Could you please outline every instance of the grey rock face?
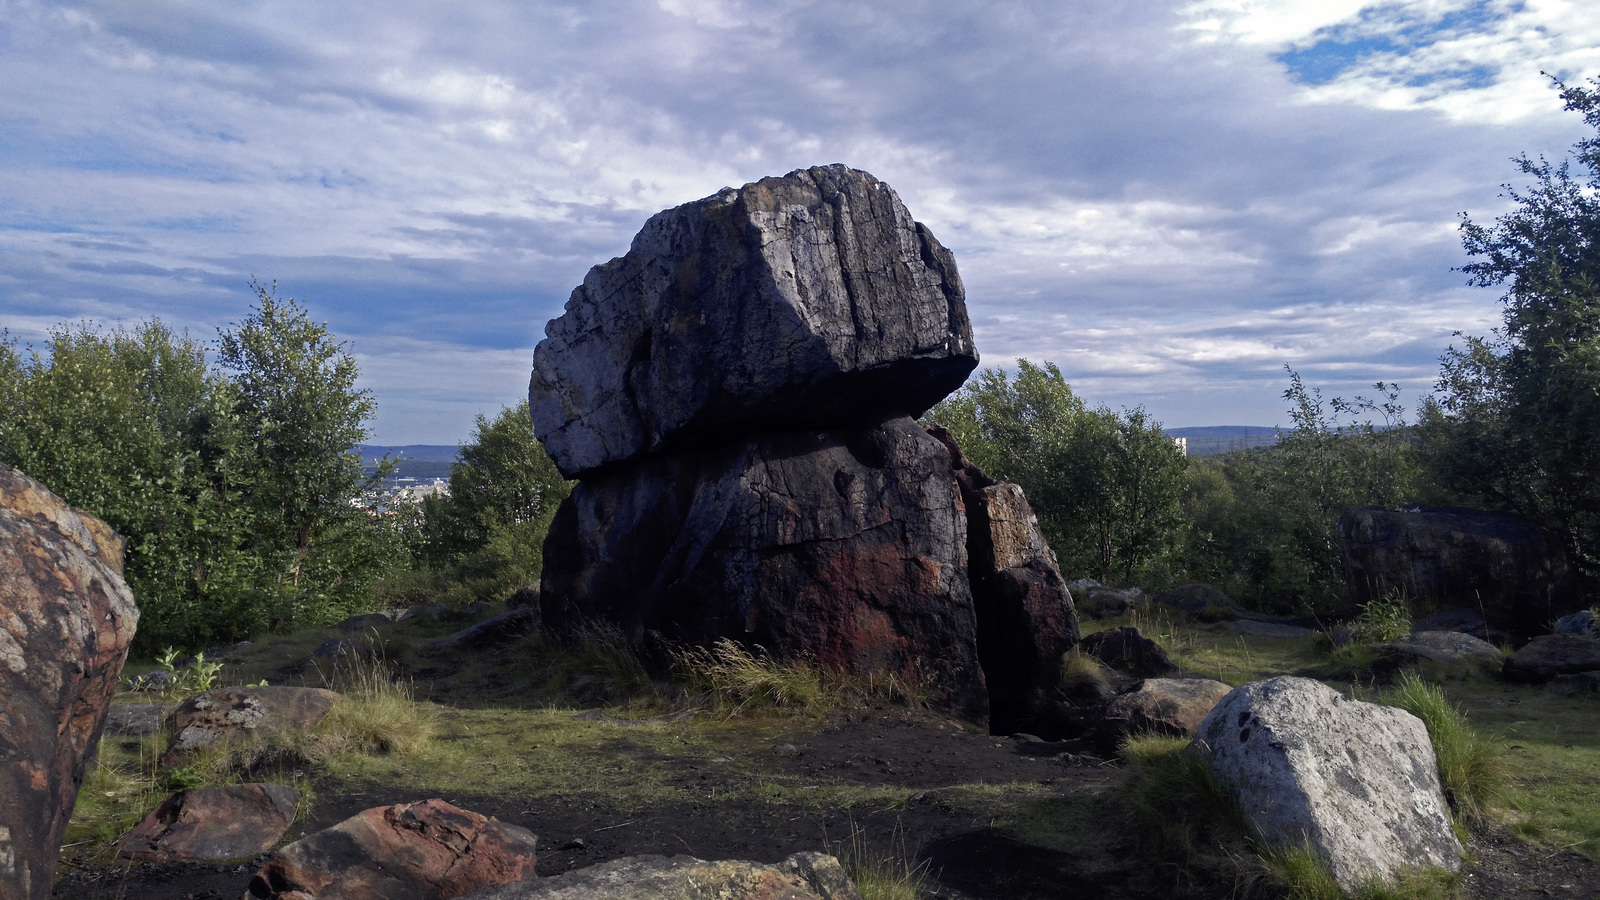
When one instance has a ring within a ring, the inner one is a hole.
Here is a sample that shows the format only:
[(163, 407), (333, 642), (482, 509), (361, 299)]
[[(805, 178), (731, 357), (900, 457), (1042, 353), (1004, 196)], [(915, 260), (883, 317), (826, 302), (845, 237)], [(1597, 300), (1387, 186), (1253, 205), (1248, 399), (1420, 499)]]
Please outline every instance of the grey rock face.
[(1105, 713), (1106, 725), (1118, 735), (1148, 733), (1187, 736), (1193, 735), (1200, 724), (1215, 706), (1233, 688), (1221, 682), (1204, 678), (1151, 678), (1143, 681), (1138, 689), (1118, 696), (1110, 703)]
[(1376, 646), (1380, 668), (1414, 667), (1437, 680), (1496, 675), (1501, 671), (1504, 659), (1498, 647), (1470, 634), (1451, 631), (1425, 631), (1415, 633), (1401, 640)]
[(494, 886), (466, 895), (471, 900), (716, 900), (860, 900), (861, 896), (836, 858), (816, 852), (797, 853), (774, 865), (738, 860), (707, 861), (688, 856), (641, 855), (617, 859), (552, 877)]
[(1571, 634), (1550, 634), (1535, 638), (1505, 659), (1502, 671), (1507, 680), (1527, 682), (1544, 682), (1559, 676), (1600, 670), (1600, 638)]
[(1282, 676), (1238, 687), (1219, 702), (1201, 724), (1193, 745), (1215, 777), (1231, 788), (1249, 825), (1264, 842), (1278, 847), (1307, 843), (1327, 862), (1336, 881), (1348, 891), (1376, 878), (1391, 879), (1413, 868), (1436, 866), (1458, 871), (1463, 851), (1451, 828), (1447, 804), (1441, 790), (1434, 751), (1422, 721), (1402, 710), (1349, 700), (1317, 680)]
[(850, 671), (887, 671), (927, 685), (936, 705), (980, 721), (987, 707), (974, 639), (975, 621), (966, 563), (966, 524), (944, 448), (908, 417), (892, 417), (857, 430), (769, 434), (725, 448), (652, 457), (616, 471), (583, 478), (559, 510), (545, 546), (541, 604), (545, 626), (561, 631), (589, 616), (619, 623), (636, 640), (652, 629), (689, 643), (707, 644), (725, 636), (760, 645), (782, 658), (804, 657)]
[(908, 212), (890, 187), (864, 172), (832, 164), (759, 181), (657, 214), (646, 223), (626, 255), (591, 270), (536, 348), (529, 397), (536, 433), (567, 478), (652, 451), (709, 437), (719, 441), (779, 426), (795, 429), (838, 426), (891, 409), (916, 417), (962, 383), (978, 361), (954, 259)]

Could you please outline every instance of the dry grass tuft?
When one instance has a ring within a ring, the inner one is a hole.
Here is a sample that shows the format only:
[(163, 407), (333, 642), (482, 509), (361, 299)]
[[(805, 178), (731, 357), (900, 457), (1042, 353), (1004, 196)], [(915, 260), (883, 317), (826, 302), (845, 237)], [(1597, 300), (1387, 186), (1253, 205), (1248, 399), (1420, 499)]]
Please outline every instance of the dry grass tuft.
[(753, 652), (726, 638), (709, 647), (690, 647), (673, 651), (673, 670), (694, 692), (708, 695), (716, 708), (735, 714), (756, 710), (819, 712), (826, 706), (823, 676), (818, 667), (802, 662), (780, 663), (760, 647)]

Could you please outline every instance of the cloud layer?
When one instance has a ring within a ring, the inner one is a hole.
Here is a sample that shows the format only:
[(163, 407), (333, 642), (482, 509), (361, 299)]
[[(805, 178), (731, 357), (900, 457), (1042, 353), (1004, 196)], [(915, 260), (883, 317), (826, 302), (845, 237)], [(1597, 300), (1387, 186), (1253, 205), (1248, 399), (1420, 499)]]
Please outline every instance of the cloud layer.
[(1539, 71), (1577, 82), (1600, 71), (1600, 13), (1579, 2), (1407, 2), (990, 3), (695, 0), (348, 4), (261, 2), (229, 6), (174, 2), (0, 3), (0, 272), (0, 324), (29, 341), (60, 320), (132, 321), (153, 315), (204, 336), (248, 313), (247, 277), (275, 280), (352, 343), (379, 404), (376, 441), (450, 443), (466, 437), (474, 414), (514, 402), (524, 389), (532, 346), (588, 267), (620, 253), (650, 213), (734, 185), (806, 165), (843, 161), (882, 177), (958, 256), (985, 362), (1056, 360), (1090, 402), (1145, 406), (1168, 425), (1281, 422), (1285, 363), (1338, 394), (1384, 379), (1425, 390), (1454, 331), (1485, 332), (1499, 317), (1493, 292), (1463, 287), (1456, 217), (1494, 218), (1516, 153), (1559, 155), (1583, 133)]

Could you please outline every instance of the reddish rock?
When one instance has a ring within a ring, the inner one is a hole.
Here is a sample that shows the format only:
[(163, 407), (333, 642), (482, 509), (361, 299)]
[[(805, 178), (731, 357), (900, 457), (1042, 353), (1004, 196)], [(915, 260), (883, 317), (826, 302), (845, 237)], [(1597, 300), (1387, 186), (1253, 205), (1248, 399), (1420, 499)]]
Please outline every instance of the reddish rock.
[(548, 878), (484, 889), (471, 895), (472, 900), (671, 900), (862, 900), (835, 857), (813, 852), (801, 852), (773, 865), (737, 860), (706, 861), (687, 856), (644, 855), (621, 858)]
[(1573, 588), (1573, 576), (1559, 541), (1535, 522), (1507, 513), (1417, 506), (1396, 508), (1363, 507), (1346, 510), (1339, 522), (1343, 558), (1353, 597), (1359, 604), (1382, 598), (1385, 592), (1397, 588), (1425, 607), (1482, 609), (1491, 627), (1523, 636), (1544, 632), (1552, 620), (1587, 604)]
[(1548, 681), (1558, 676), (1600, 670), (1600, 639), (1588, 636), (1565, 634), (1551, 634), (1536, 637), (1504, 660), (1503, 673), (1508, 680), (1527, 682)]
[(1080, 637), (1079, 624), (1070, 593), (1020, 486), (1001, 482), (963, 495), (968, 519), (969, 572), (977, 620), (977, 642), (989, 695), (991, 733), (1004, 734), (1025, 731), (1051, 738), (1062, 733), (1065, 726), (1051, 698), (1062, 677), (1062, 656), (1076, 645)]
[(534, 878), (537, 837), (525, 829), (462, 810), (440, 799), (371, 809), (277, 850), (251, 880), (244, 900), (447, 900), (487, 887)]
[(925, 685), (935, 706), (977, 723), (987, 716), (987, 699), (977, 653), (975, 617), (967, 574), (966, 520), (944, 448), (908, 417), (893, 414), (870, 426), (832, 432), (779, 432), (726, 447), (648, 458), (611, 473), (586, 476), (562, 504), (545, 543), (541, 604), (543, 623), (559, 632), (594, 617), (616, 622), (636, 641), (652, 630), (686, 643), (708, 645), (723, 637), (765, 648), (780, 659), (806, 658), (825, 666), (855, 672), (883, 671)]
[(1204, 678), (1149, 678), (1137, 690), (1119, 695), (1110, 702), (1105, 714), (1105, 725), (1118, 735), (1153, 733), (1177, 736), (1191, 736), (1216, 704), (1233, 689), (1228, 684)]
[(179, 862), (228, 860), (254, 857), (267, 850), (282, 836), (294, 819), (298, 790), (283, 784), (246, 784), (192, 789), (173, 794), (117, 842), (120, 856), (143, 861)]
[(1083, 638), (1080, 651), (1093, 656), (1109, 667), (1146, 678), (1163, 676), (1176, 671), (1162, 647), (1154, 641), (1142, 635), (1136, 626), (1122, 626), (1117, 628), (1095, 633)]
[(263, 738), (282, 732), (307, 730), (319, 723), (339, 700), (340, 694), (325, 689), (278, 686), (249, 686), (212, 689), (181, 702), (168, 723), (174, 735), (163, 760), (164, 765), (176, 765), (190, 752), (220, 740), (231, 740), (253, 736)]
[(41, 484), (0, 463), (0, 897), (41, 900), (50, 896), (61, 840), (102, 727), (140, 613), (122, 576), (122, 540), (103, 522), (70, 507)]

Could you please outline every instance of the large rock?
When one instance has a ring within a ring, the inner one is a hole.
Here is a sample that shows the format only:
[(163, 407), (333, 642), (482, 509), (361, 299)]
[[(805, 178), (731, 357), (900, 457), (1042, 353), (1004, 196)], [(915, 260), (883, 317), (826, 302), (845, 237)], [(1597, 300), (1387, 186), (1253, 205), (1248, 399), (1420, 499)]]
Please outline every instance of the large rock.
[(414, 803), (370, 809), (275, 851), (248, 884), (247, 900), (446, 900), (496, 885), (534, 877), (537, 837), (527, 830), (460, 809), (437, 798)]
[(1326, 861), (1339, 886), (1351, 891), (1374, 878), (1390, 879), (1416, 868), (1438, 866), (1455, 872), (1460, 866), (1462, 849), (1452, 829), (1448, 807), (1440, 786), (1434, 751), (1423, 722), (1403, 710), (1350, 700), (1317, 680), (1282, 676), (1241, 686), (1224, 698), (1202, 722), (1193, 745), (1212, 774), (1231, 790), (1250, 828), (1267, 844), (1280, 847), (1309, 846)]
[(167, 724), (173, 736), (162, 762), (166, 765), (177, 765), (193, 751), (221, 740), (270, 737), (279, 733), (308, 730), (320, 722), (340, 699), (339, 693), (327, 689), (281, 686), (249, 686), (213, 689), (184, 700), (173, 712)]
[(70, 507), (38, 482), (0, 463), (0, 897), (42, 899), (50, 896), (61, 839), (98, 739), (139, 615), (122, 570), (123, 541), (103, 522)]
[(1165, 651), (1158, 643), (1142, 634), (1137, 627), (1129, 625), (1094, 633), (1082, 639), (1080, 650), (1112, 668), (1145, 678), (1165, 676), (1176, 671)]
[(1526, 682), (1544, 682), (1560, 676), (1600, 670), (1600, 638), (1569, 634), (1551, 634), (1535, 638), (1504, 659), (1503, 674), (1508, 680)]
[(559, 632), (591, 617), (619, 623), (636, 640), (652, 629), (692, 644), (728, 637), (764, 647), (781, 658), (803, 657), (848, 671), (886, 671), (926, 685), (935, 704), (973, 721), (983, 721), (987, 702), (975, 641), (975, 616), (967, 574), (966, 521), (944, 447), (908, 417), (894, 416), (850, 431), (772, 433), (721, 448), (654, 456), (623, 468), (582, 478), (555, 516), (545, 547), (540, 604), (545, 625)]
[(1152, 678), (1144, 680), (1138, 689), (1119, 695), (1112, 700), (1105, 712), (1104, 730), (1109, 734), (1124, 735), (1151, 733), (1175, 736), (1189, 736), (1194, 734), (1201, 723), (1220, 700), (1233, 690), (1231, 686), (1215, 680), (1203, 678)]
[(1470, 634), (1451, 631), (1426, 631), (1414, 633), (1398, 641), (1375, 646), (1377, 661), (1374, 667), (1380, 671), (1413, 668), (1433, 680), (1443, 680), (1490, 676), (1500, 673), (1505, 658), (1498, 647)]
[(1020, 486), (996, 482), (965, 458), (948, 430), (936, 425), (926, 430), (947, 449), (966, 512), (969, 577), (976, 615), (978, 652), (988, 689), (991, 733), (1009, 734), (1021, 731), (1056, 737), (1067, 727), (1053, 696), (1061, 681), (1063, 655), (1076, 645), (1081, 635), (1072, 597)]
[(659, 213), (645, 224), (626, 255), (591, 269), (536, 348), (529, 394), (534, 429), (563, 474), (570, 478), (653, 451), (709, 440), (717, 443), (775, 428), (794, 430), (845, 426), (893, 409), (915, 417), (960, 385), (978, 362), (954, 258), (906, 210), (891, 188), (866, 173), (833, 164), (769, 178)]
[(862, 900), (859, 892), (849, 880), (836, 858), (815, 852), (801, 852), (773, 865), (738, 860), (706, 861), (688, 856), (643, 855), (618, 859), (544, 879), (492, 887), (469, 894), (470, 900), (677, 900)]
[(283, 784), (243, 784), (184, 790), (170, 796), (134, 828), (116, 840), (120, 856), (142, 861), (178, 862), (215, 861), (252, 858), (271, 848), (293, 822), (299, 791)]
[(1555, 618), (1585, 605), (1573, 589), (1573, 575), (1558, 541), (1539, 525), (1515, 515), (1464, 509), (1359, 507), (1345, 511), (1339, 522), (1343, 557), (1349, 584), (1358, 603), (1380, 599), (1387, 590), (1399, 589), (1424, 606), (1482, 608), (1491, 626), (1523, 637), (1544, 632)]

